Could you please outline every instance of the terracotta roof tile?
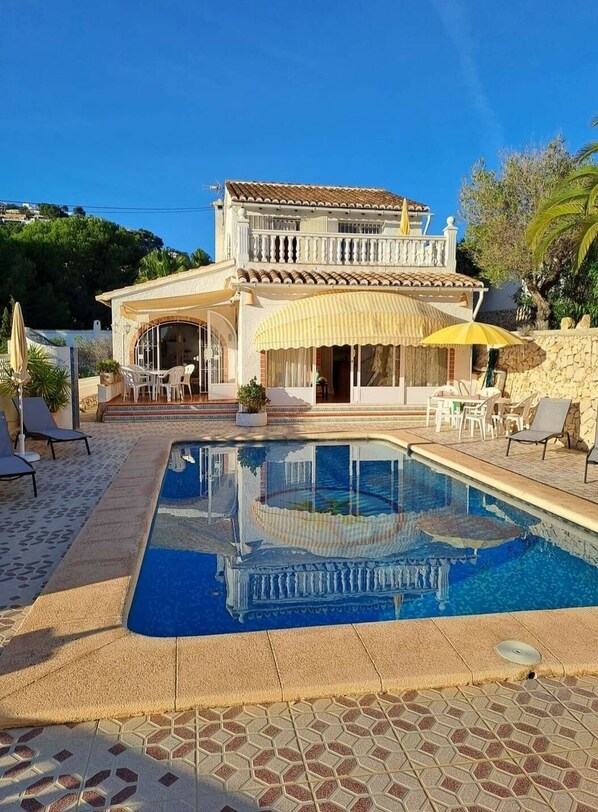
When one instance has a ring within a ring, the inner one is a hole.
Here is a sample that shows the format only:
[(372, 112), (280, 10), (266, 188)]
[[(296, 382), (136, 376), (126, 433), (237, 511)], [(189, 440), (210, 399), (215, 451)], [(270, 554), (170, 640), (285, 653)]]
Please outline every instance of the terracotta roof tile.
[[(402, 209), (403, 197), (382, 188), (368, 188), (257, 182), (235, 181), (226, 181), (226, 187), (234, 200), (241, 202), (268, 203), (274, 204), (319, 207), (329, 207), (375, 209), (398, 211)], [(408, 209), (413, 212), (429, 212), (429, 206), (407, 198)]]
[(355, 271), (348, 269), (336, 270), (310, 270), (284, 267), (267, 269), (251, 268), (237, 269), (237, 280), (245, 283), (333, 286), (362, 286), (367, 287), (386, 286), (390, 287), (459, 288), (472, 289), (485, 287), (481, 281), (464, 275), (450, 272), (423, 271)]

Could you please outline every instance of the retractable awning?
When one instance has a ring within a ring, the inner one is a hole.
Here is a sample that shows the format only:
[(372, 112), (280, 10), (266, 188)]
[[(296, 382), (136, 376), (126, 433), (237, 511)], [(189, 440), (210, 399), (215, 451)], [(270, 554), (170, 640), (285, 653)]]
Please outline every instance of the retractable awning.
[(122, 304), (119, 310), (122, 316), (129, 319), (136, 319), (152, 317), (158, 315), (190, 314), (194, 311), (221, 304), (228, 304), (232, 294), (231, 290), (225, 291), (221, 290), (203, 293), (180, 295), (181, 296), (131, 300)]
[(329, 293), (299, 299), (281, 308), (263, 322), (256, 331), (254, 338), (254, 346), (257, 351), (355, 344), (419, 345), (423, 338), (436, 330), (458, 323), (457, 319), (429, 304), (394, 292), (366, 290)]

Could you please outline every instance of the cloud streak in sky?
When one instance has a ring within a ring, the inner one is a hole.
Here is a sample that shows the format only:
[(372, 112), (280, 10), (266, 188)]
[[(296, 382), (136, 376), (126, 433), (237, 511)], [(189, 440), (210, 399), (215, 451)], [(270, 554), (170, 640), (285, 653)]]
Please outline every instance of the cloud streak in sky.
[(456, 50), (459, 60), (462, 77), (471, 102), (487, 132), (489, 138), (495, 147), (501, 146), (504, 140), (502, 125), (491, 103), (481, 79), (474, 55), (475, 51), (474, 45), (465, 11), (460, 0), (434, 0), (434, 4), (447, 34)]

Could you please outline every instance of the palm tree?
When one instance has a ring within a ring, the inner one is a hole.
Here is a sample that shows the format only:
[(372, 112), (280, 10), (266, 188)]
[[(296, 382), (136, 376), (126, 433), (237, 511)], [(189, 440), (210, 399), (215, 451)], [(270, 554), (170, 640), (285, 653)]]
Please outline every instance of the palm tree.
[[(554, 193), (539, 209), (530, 223), (527, 232), (527, 241), (534, 251), (534, 258), (538, 263), (543, 260), (551, 246), (561, 237), (570, 237), (574, 248), (573, 270), (578, 272), (592, 244), (598, 240), (598, 165), (590, 161), (598, 152), (598, 141), (594, 141), (581, 148), (575, 157), (577, 168), (573, 170), (557, 188)], [(598, 116), (590, 124), (598, 128)]]

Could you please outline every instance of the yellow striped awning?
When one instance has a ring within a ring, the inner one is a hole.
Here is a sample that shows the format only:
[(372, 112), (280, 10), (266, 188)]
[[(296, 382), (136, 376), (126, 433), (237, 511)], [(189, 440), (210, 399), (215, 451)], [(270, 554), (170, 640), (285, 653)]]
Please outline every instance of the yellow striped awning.
[(328, 293), (304, 298), (290, 303), (278, 310), (259, 325), (254, 337), (254, 346), (257, 351), (268, 350), (343, 345), (348, 344), (419, 345), (424, 337), (436, 330), (458, 323), (459, 320), (426, 303), (411, 297), (392, 292), (367, 290)]
[(146, 320), (159, 315), (180, 315), (220, 304), (228, 304), (232, 295), (230, 291), (220, 291), (207, 292), (167, 297), (159, 297), (147, 299), (131, 299), (122, 303), (120, 309), (121, 316), (130, 319)]

